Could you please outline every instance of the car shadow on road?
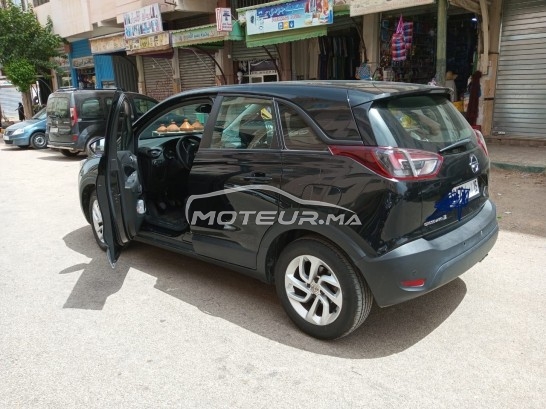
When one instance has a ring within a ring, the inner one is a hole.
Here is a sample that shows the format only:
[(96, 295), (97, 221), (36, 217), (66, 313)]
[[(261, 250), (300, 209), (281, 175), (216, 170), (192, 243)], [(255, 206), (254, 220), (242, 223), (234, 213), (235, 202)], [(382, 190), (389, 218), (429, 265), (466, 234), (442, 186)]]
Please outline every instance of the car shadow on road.
[(139, 243), (133, 243), (123, 252), (115, 270), (111, 269), (103, 252), (96, 246), (90, 227), (86, 226), (67, 234), (63, 239), (69, 248), (91, 259), (89, 263), (76, 265), (59, 272), (65, 274), (84, 269), (63, 307), (97, 310), (102, 309), (109, 297), (120, 290), (130, 268), (136, 269), (156, 278), (155, 288), (184, 302), (199, 308), (203, 313), (224, 319), (249, 331), (282, 344), (314, 353), (353, 359), (368, 359), (389, 356), (408, 349), (430, 334), (454, 312), (466, 294), (466, 285), (460, 278), (426, 295), (399, 305), (382, 309), (375, 306), (363, 325), (351, 335), (336, 341), (320, 341), (306, 335), (296, 328), (285, 314), (277, 298), (274, 287), (232, 271), (195, 259)]

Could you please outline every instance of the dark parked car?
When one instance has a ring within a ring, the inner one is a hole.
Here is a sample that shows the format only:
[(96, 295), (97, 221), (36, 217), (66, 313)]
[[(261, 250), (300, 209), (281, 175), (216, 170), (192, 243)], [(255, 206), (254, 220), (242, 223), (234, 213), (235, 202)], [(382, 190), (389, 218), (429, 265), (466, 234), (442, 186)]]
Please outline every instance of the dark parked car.
[[(67, 89), (59, 89), (50, 95), (47, 102), (47, 120), (46, 133), (48, 140), (48, 147), (60, 150), (64, 156), (76, 156), (80, 152), (85, 151), (87, 144), (94, 139), (105, 135), (106, 121), (115, 92), (111, 89), (97, 90), (82, 90), (71, 88)], [(157, 104), (157, 100), (141, 94), (128, 92), (126, 94), (136, 117), (141, 115)]]
[(92, 145), (93, 154), (83, 163), (79, 176), (79, 192), (82, 209), (100, 246), (114, 265), (123, 247), (133, 239), (226, 266), (275, 285), (285, 311), (298, 327), (315, 338), (336, 339), (356, 329), (368, 316), (374, 299), (381, 308), (406, 301), (446, 284), (483, 259), (495, 243), (498, 232), (495, 207), (488, 197), (489, 158), (482, 135), (474, 131), (449, 101), (449, 89), (409, 84), (360, 81), (320, 81), (253, 84), (217, 87), (186, 92), (165, 100), (135, 122), (131, 103), (123, 94), (115, 101), (108, 123), (107, 138)]
[(44, 107), (30, 119), (11, 125), (4, 130), (3, 139), (6, 144), (17, 146), (21, 148), (27, 148), (31, 146), (35, 149), (44, 149), (47, 145), (47, 141), (45, 133), (46, 123), (46, 110)]

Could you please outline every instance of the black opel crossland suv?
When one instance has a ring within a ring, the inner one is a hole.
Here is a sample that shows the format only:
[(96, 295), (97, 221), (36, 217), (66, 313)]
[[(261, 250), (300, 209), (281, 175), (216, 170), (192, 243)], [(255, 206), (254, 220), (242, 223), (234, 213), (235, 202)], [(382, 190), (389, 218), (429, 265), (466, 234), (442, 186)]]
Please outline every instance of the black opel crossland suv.
[(90, 146), (90, 157), (81, 165), (79, 189), (82, 209), (100, 246), (114, 265), (123, 247), (133, 239), (225, 266), (275, 285), (285, 312), (300, 329), (317, 338), (336, 339), (354, 331), (368, 316), (373, 300), (382, 307), (406, 301), (446, 284), (483, 259), (495, 243), (498, 232), (495, 207), (488, 195), (489, 159), (483, 136), (472, 128), (449, 101), (449, 89), (411, 84), (362, 81), (300, 81), (215, 87), (181, 93), (162, 102), (137, 120), (126, 95), (116, 95), (108, 121), (107, 136)]

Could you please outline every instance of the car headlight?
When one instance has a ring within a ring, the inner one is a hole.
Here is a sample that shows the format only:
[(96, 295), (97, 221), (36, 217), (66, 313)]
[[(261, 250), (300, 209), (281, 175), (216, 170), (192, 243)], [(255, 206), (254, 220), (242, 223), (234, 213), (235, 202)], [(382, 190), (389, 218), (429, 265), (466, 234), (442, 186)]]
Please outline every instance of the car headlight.
[(12, 135), (17, 135), (21, 134), (25, 132), (26, 128), (20, 128), (16, 130), (15, 130)]

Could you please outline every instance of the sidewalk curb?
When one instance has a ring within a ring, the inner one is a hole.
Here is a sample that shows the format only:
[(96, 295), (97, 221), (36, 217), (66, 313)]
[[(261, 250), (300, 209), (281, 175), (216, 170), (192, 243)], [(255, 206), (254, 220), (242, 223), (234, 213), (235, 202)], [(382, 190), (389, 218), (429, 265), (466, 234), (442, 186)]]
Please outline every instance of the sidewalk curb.
[(546, 172), (546, 166), (537, 166), (527, 165), (513, 164), (497, 162), (491, 162), (490, 165), (501, 169), (508, 170), (513, 170), (528, 173), (542, 173)]

